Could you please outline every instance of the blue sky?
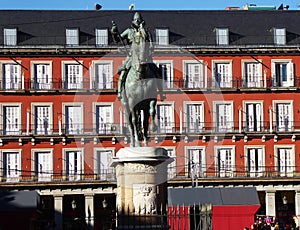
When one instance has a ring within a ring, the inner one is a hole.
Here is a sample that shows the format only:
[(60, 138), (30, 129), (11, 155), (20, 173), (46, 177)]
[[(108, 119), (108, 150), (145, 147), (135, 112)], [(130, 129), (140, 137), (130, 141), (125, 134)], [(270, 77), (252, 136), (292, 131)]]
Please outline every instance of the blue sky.
[(90, 10), (94, 9), (95, 4), (97, 3), (101, 5), (103, 10), (113, 10), (117, 9), (122, 10), (127, 10), (130, 4), (133, 3), (136, 10), (169, 9), (177, 9), (214, 10), (223, 10), (227, 6), (234, 6), (243, 7), (246, 3), (251, 4), (255, 4), (259, 6), (274, 6), (279, 7), (282, 3), (290, 6), (290, 10), (295, 10), (300, 9), (298, 6), (300, 4), (300, 0), (253, 0), (249, 1), (245, 0), (180, 0), (0, 0), (0, 9), (55, 9), (60, 10), (64, 9), (71, 10), (84, 10), (88, 9)]

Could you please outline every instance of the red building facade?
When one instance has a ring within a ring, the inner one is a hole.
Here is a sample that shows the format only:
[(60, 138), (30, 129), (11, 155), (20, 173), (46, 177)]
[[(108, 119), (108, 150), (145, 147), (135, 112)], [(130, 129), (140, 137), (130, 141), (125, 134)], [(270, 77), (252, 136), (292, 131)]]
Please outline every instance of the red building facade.
[[(169, 186), (199, 186), (210, 187), (229, 186), (256, 187), (261, 203), (259, 214), (279, 218), (283, 224), (295, 215), (300, 215), (299, 155), (299, 113), (300, 103), (298, 99), (300, 82), (298, 29), (290, 21), (299, 17), (296, 11), (261, 11), (257, 12), (243, 11), (168, 11), (167, 17), (162, 11), (146, 11), (141, 13), (155, 36), (154, 61), (162, 71), (165, 100), (157, 103), (158, 132), (150, 132), (149, 146), (164, 146), (174, 161), (169, 166)], [(1, 131), (0, 143), (1, 189), (38, 190), (48, 216), (43, 219), (55, 222), (58, 229), (72, 225), (72, 217), (77, 215), (81, 221), (95, 227), (108, 223), (115, 207), (115, 195), (116, 184), (114, 170), (110, 165), (111, 160), (123, 146), (129, 146), (129, 135), (123, 109), (117, 98), (118, 68), (125, 59), (125, 50), (111, 41), (109, 29), (112, 20), (119, 22), (120, 30), (130, 26), (132, 12), (118, 11), (23, 11), (3, 11), (0, 63), (1, 89), (0, 93)], [(12, 23), (8, 19), (11, 14), (21, 14), (22, 20), (18, 16)], [(99, 217), (102, 212), (108, 212), (106, 221)], [(178, 19), (178, 13), (187, 16), (182, 21)], [(221, 14), (221, 21), (215, 19), (214, 14)], [(250, 25), (257, 20), (257, 28)], [(277, 29), (276, 20), (282, 23)]]

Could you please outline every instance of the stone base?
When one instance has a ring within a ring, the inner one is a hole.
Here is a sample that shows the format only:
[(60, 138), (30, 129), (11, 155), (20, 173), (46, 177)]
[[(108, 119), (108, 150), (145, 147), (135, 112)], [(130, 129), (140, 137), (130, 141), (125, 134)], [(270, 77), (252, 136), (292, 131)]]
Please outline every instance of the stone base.
[(154, 215), (160, 212), (161, 209), (165, 210), (167, 199), (167, 166), (170, 160), (165, 149), (157, 147), (127, 147), (119, 150), (111, 165), (116, 168), (117, 186), (117, 211), (130, 216), (133, 215)]

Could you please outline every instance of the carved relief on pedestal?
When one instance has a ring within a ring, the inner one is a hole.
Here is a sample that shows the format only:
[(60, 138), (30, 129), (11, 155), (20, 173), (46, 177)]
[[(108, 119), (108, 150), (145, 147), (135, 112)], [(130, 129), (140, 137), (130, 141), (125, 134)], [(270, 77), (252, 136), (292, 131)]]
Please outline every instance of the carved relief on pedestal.
[(126, 172), (131, 173), (157, 173), (157, 167), (151, 165), (145, 164), (131, 163), (127, 163), (125, 164)]
[(154, 185), (148, 184), (134, 184), (133, 187), (133, 200), (134, 210), (135, 214), (155, 214), (157, 210), (157, 199), (156, 188)]

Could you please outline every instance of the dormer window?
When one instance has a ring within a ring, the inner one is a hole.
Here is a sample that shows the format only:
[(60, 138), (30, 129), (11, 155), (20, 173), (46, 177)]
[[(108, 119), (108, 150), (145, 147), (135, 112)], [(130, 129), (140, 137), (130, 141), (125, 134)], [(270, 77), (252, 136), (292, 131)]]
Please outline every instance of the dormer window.
[(69, 46), (78, 46), (79, 44), (79, 29), (77, 28), (67, 28), (66, 31), (66, 45)]
[(104, 46), (108, 45), (108, 30), (106, 29), (96, 29), (95, 34), (96, 32), (96, 46)]
[(4, 28), (4, 45), (7, 46), (16, 46), (17, 44), (17, 29), (15, 28)]
[(277, 45), (285, 45), (286, 43), (286, 29), (284, 28), (274, 28), (274, 44)]
[(228, 28), (216, 28), (216, 41), (217, 45), (229, 45), (229, 32)]
[(156, 29), (156, 44), (159, 45), (169, 45), (169, 29), (165, 28), (159, 28), (161, 29)]

